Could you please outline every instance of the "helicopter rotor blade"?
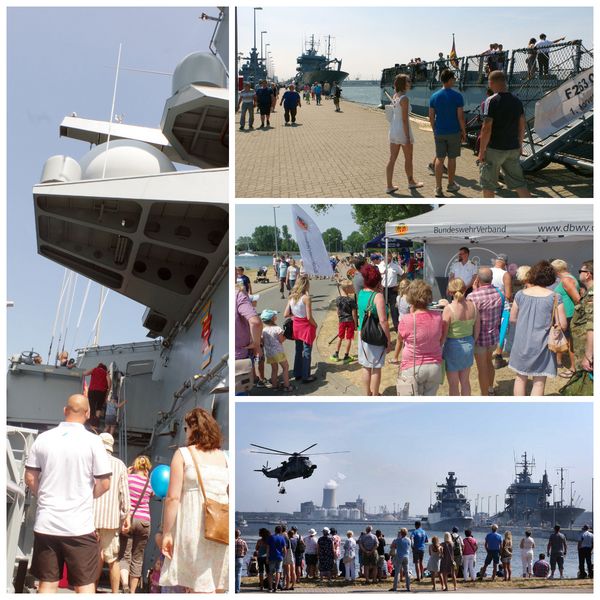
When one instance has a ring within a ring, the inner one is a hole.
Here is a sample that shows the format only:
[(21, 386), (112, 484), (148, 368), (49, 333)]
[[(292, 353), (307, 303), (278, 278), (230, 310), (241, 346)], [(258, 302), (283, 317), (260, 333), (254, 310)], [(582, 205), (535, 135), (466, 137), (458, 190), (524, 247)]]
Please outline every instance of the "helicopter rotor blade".
[(252, 451), (251, 449), (250, 453), (264, 454), (268, 455), (283, 456), (292, 456), (284, 453), (269, 452), (261, 451)]
[(326, 452), (316, 453), (304, 454), (304, 456), (309, 456), (324, 455), (331, 454), (346, 453), (350, 453), (350, 451), (335, 451), (333, 452)]
[(301, 451), (296, 453), (300, 455), (304, 453), (308, 450), (312, 448), (318, 444), (316, 443), (313, 444)]
[(290, 453), (274, 449), (266, 447), (251, 443), (250, 445), (254, 447), (260, 448), (264, 450), (269, 450), (276, 453), (281, 454), (287, 455), (291, 455), (293, 453)]

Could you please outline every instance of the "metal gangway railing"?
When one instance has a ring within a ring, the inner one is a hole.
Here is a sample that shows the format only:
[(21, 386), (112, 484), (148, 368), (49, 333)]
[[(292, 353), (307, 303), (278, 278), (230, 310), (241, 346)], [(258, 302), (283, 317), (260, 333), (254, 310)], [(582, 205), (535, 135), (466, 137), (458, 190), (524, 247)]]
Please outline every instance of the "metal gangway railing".
[(7, 562), (7, 591), (10, 593), (22, 591), (26, 572), (31, 554), (33, 543), (32, 534), (28, 535), (23, 526), (27, 513), (28, 507), (32, 505), (31, 496), (24, 483), (25, 465), (26, 460), (37, 434), (37, 430), (19, 427), (7, 426), (7, 524), (6, 540)]

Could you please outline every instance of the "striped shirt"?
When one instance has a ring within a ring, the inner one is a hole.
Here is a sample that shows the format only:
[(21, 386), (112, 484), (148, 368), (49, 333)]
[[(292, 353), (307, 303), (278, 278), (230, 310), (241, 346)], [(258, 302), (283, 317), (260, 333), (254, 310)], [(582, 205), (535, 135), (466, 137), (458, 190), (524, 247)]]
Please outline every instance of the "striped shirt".
[(489, 348), (498, 344), (499, 340), (499, 332), (503, 308), (503, 301), (499, 292), (490, 283), (476, 289), (468, 295), (468, 299), (472, 301), (477, 308), (480, 315), (480, 331), (478, 339), (475, 342), (477, 346)]
[(130, 500), (131, 512), (131, 517), (144, 521), (150, 521), (150, 516), (149, 501), (152, 494), (151, 486), (148, 484), (144, 496), (134, 514), (133, 512), (145, 486), (147, 479), (141, 475), (135, 474), (129, 474), (128, 477)]
[(107, 453), (110, 461), (112, 472), (112, 478), (110, 487), (108, 491), (98, 498), (94, 500), (94, 524), (96, 529), (119, 529), (129, 510), (130, 500), (127, 475), (127, 469), (124, 463), (119, 459)]

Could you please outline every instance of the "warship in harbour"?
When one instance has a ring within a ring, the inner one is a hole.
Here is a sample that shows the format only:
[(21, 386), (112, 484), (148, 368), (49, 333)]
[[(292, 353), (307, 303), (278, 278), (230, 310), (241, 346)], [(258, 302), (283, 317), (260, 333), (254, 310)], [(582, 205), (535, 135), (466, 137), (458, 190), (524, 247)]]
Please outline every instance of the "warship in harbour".
[(436, 500), (428, 509), (427, 523), (429, 528), (433, 530), (440, 531), (450, 530), (454, 526), (458, 527), (461, 531), (474, 525), (469, 501), (463, 491), (468, 486), (457, 484), (457, 478), (454, 472), (449, 472), (444, 484), (437, 484)]
[[(536, 56), (529, 47), (503, 51), (503, 62), (508, 90), (522, 101), (526, 118), (526, 130), (521, 164), (525, 172), (535, 172), (547, 166), (552, 162), (562, 164), (571, 170), (589, 176), (593, 171), (593, 102), (586, 106), (580, 114), (553, 134), (542, 138), (535, 132), (534, 121), (536, 103), (548, 94), (567, 82), (572, 81), (574, 93), (579, 94), (593, 85), (593, 52), (587, 49), (580, 40), (552, 44), (549, 48), (549, 65), (547, 74), (540, 74), (536, 61)], [(407, 94), (414, 114), (421, 117), (428, 118), (429, 100), (432, 94), (441, 88), (440, 74), (445, 69), (451, 69), (456, 75), (455, 89), (463, 96), (469, 142), (474, 145), (482, 122), (480, 106), (487, 96), (487, 76), (489, 68), (489, 55), (481, 54), (471, 56), (442, 58), (434, 61), (395, 65), (382, 70), (380, 109), (389, 104), (394, 93), (393, 84), (396, 74), (410, 75), (412, 85)]]
[[(209, 409), (220, 424), (227, 449), (229, 436), (228, 369), (228, 237), (229, 233), (228, 172), (229, 161), (228, 8), (218, 8), (218, 17), (201, 16), (216, 23), (208, 52), (194, 52), (179, 62), (172, 75), (172, 94), (165, 102), (160, 129), (67, 116), (59, 126), (60, 136), (83, 142), (87, 151), (78, 159), (63, 155), (51, 156), (43, 167), (41, 181), (33, 187), (33, 212), (38, 254), (65, 267), (62, 295), (68, 304), (68, 281), (81, 276), (147, 307), (140, 317), (150, 339), (115, 345), (92, 344), (76, 351), (74, 362), (67, 366), (56, 361), (52, 344), (46, 360), (33, 350), (11, 356), (7, 377), (7, 591), (26, 592), (34, 584), (27, 574), (32, 552), (35, 498), (24, 485), (24, 462), (37, 435), (61, 422), (66, 397), (84, 390), (84, 372), (101, 362), (111, 367), (114, 396), (123, 403), (115, 436), (115, 454), (128, 464), (140, 453), (148, 454), (153, 464), (170, 464), (174, 450), (185, 443), (183, 416), (194, 407)], [(162, 500), (151, 501), (152, 527), (143, 574), (159, 555), (153, 534), (161, 522)]]
[[(296, 84), (302, 86), (306, 84), (311, 85), (316, 82), (333, 84), (335, 81), (339, 84), (348, 77), (348, 73), (341, 70), (342, 60), (335, 58), (331, 59), (331, 36), (327, 36), (327, 55), (319, 54), (318, 46), (313, 33), (310, 37), (305, 50), (302, 55), (297, 58), (297, 74), (294, 79)], [(336, 64), (336, 68), (331, 67)]]
[(522, 456), (520, 461), (515, 461), (515, 480), (506, 490), (504, 510), (495, 517), (500, 524), (507, 525), (519, 525), (535, 527), (549, 527), (557, 523), (564, 527), (570, 527), (585, 510), (576, 506), (573, 498), (567, 503), (564, 499), (564, 468), (559, 468), (560, 476), (560, 499), (553, 499), (551, 503), (546, 499), (553, 495), (553, 488), (545, 470), (541, 480), (537, 482), (532, 479), (535, 462), (534, 458), (529, 459), (526, 451)]

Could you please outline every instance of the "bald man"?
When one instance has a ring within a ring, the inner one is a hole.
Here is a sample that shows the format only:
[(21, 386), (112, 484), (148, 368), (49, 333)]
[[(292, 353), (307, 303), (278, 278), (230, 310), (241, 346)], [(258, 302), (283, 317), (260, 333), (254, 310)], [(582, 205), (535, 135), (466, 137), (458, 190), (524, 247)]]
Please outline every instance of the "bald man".
[(34, 442), (26, 462), (25, 482), (37, 499), (37, 507), (34, 528), (34, 544), (31, 572), (40, 582), (38, 593), (56, 593), (66, 563), (69, 581), (77, 593), (94, 593), (99, 569), (100, 547), (94, 524), (93, 501), (110, 489), (111, 467), (108, 456), (99, 437), (85, 429), (84, 424), (90, 417), (90, 408), (87, 398), (80, 394), (70, 396), (64, 409), (64, 421), (54, 428), (40, 434)]

